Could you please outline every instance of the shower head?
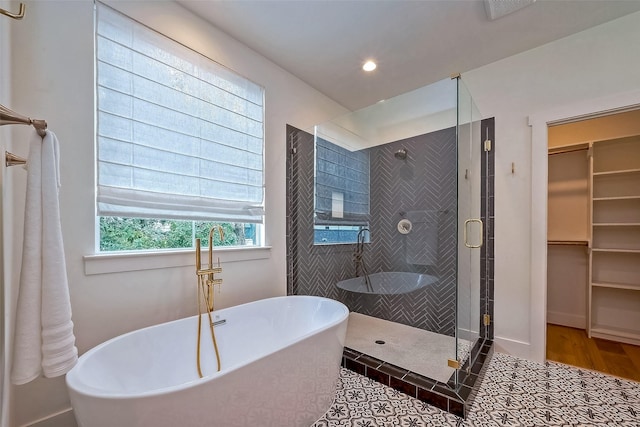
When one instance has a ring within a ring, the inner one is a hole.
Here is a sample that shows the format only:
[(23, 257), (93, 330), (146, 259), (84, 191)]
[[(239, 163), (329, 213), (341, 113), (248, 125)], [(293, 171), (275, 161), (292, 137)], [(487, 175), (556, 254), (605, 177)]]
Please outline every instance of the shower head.
[(405, 160), (407, 157), (408, 151), (404, 148), (402, 148), (394, 153), (394, 157), (398, 159)]

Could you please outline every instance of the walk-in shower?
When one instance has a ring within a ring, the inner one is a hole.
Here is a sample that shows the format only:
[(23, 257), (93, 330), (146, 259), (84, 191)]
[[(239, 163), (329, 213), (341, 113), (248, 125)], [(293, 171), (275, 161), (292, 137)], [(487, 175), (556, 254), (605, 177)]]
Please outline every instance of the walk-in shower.
[(493, 120), (483, 120), (460, 77), (441, 81), (305, 130), (289, 127), (287, 133), (290, 156), (288, 160), (288, 290), (290, 294), (317, 295), (336, 299), (346, 304), (351, 312), (344, 361), (345, 366), (441, 408), (460, 415), (465, 415), (485, 359), (491, 350), (492, 331), (493, 239)]

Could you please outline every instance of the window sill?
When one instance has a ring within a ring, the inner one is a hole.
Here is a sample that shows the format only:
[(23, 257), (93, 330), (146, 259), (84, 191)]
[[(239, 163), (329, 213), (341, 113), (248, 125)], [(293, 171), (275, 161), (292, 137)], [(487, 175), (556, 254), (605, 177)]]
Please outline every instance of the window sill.
[[(191, 266), (195, 266), (195, 250), (190, 249), (186, 250), (141, 252), (106, 253), (83, 256), (85, 275), (92, 275), (145, 270)], [(248, 261), (271, 258), (271, 246), (259, 247), (214, 248), (214, 263), (219, 258), (221, 263)], [(202, 259), (207, 262), (209, 251), (205, 248), (202, 252)]]

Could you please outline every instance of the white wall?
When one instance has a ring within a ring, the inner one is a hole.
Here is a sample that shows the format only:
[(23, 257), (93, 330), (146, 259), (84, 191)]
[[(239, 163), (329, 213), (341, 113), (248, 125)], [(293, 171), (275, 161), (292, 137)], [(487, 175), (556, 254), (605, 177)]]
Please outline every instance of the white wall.
[[(83, 257), (94, 253), (94, 146), (93, 1), (26, 1), (27, 17), (11, 27), (11, 42), (18, 47), (12, 54), (12, 98), (1, 100), (17, 111), (35, 118), (44, 118), (57, 135), (61, 145), (62, 186), (60, 195), (62, 224), (77, 344), (81, 353), (109, 338), (134, 329), (196, 313), (193, 255), (189, 255), (185, 266), (106, 274), (86, 275)], [(219, 308), (286, 293), (285, 131), (287, 122), (304, 129), (345, 112), (343, 108), (311, 88), (290, 74), (204, 22), (176, 4), (169, 2), (117, 2), (115, 6), (141, 21), (264, 86), (266, 90), (266, 241), (272, 248), (263, 259), (229, 263), (230, 254), (221, 254), (224, 284), (215, 304)], [(26, 385), (12, 388), (9, 426), (28, 424), (70, 408), (63, 378), (37, 380)], [(15, 267), (7, 287), (16, 292), (22, 243), (21, 233), (17, 233), (5, 259)], [(16, 154), (26, 155), (28, 150), (26, 143), (30, 130), (25, 126), (12, 126), (12, 137)], [(16, 191), (12, 200), (13, 226), (21, 231), (24, 205), (24, 191)], [(16, 169), (6, 173), (22, 176), (26, 172)], [(20, 177), (15, 187), (24, 189), (24, 179)], [(15, 310), (15, 294), (9, 310)]]
[[(8, 317), (4, 315), (6, 310), (5, 306), (9, 292), (4, 286), (6, 274), (9, 272), (5, 266), (4, 259), (5, 246), (4, 239), (4, 207), (7, 206), (5, 201), (11, 194), (6, 192), (7, 186), (7, 181), (5, 177), (6, 169), (3, 163), (0, 167), (1, 171), (0, 176), (0, 258), (0, 303), (0, 409), (9, 405), (8, 378), (9, 373), (6, 361), (5, 349), (9, 347), (7, 332), (10, 324)], [(0, 103), (10, 97), (10, 88), (9, 81), (11, 76), (9, 62), (10, 51), (9, 34), (9, 19), (0, 19)], [(9, 132), (8, 127), (0, 127), (0, 154), (9, 149), (7, 145)], [(6, 411), (0, 410), (0, 426), (4, 426), (8, 420)], [(4, 0), (0, 2), (0, 7), (8, 9), (10, 5)]]
[[(532, 236), (531, 222), (546, 221), (546, 192), (532, 200), (532, 173), (538, 185), (546, 185), (546, 166), (536, 163), (536, 171), (532, 170), (531, 154), (532, 148), (531, 129), (528, 125), (528, 117), (561, 107), (640, 89), (640, 39), (640, 13), (635, 13), (563, 39), (462, 74), (483, 116), (496, 118), (496, 151), (495, 310), (495, 328), (497, 349), (541, 361), (544, 357), (544, 321), (537, 313), (546, 308), (545, 294), (538, 291), (546, 276), (545, 256), (534, 256), (535, 261), (531, 262), (531, 241), (544, 240), (547, 231), (534, 228), (537, 234)], [(536, 243), (533, 250), (536, 254), (547, 250)], [(515, 174), (511, 174), (511, 162), (515, 162)], [(532, 283), (531, 274), (538, 278)]]

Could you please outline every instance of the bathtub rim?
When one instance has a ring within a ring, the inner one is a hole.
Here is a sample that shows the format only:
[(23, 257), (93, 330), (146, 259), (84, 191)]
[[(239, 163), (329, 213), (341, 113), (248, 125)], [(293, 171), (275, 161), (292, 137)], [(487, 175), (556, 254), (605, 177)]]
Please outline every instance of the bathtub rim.
[(116, 336), (101, 343), (90, 349), (79, 357), (77, 363), (65, 376), (65, 383), (70, 393), (75, 393), (92, 398), (119, 400), (137, 398), (144, 398), (164, 395), (183, 390), (212, 381), (240, 369), (281, 350), (289, 348), (315, 335), (337, 327), (344, 322), (348, 321), (349, 311), (348, 307), (339, 301), (330, 298), (307, 295), (288, 295), (265, 298), (213, 311), (212, 314), (231, 309), (260, 303), (267, 300), (286, 299), (306, 299), (318, 301), (329, 301), (336, 304), (339, 311), (338, 318), (317, 329), (311, 331), (299, 336), (295, 339), (272, 351), (260, 354), (260, 357), (254, 357), (247, 360), (230, 368), (172, 386), (163, 387), (141, 392), (112, 392), (89, 385), (80, 379), (76, 373), (76, 368), (80, 369), (85, 360), (111, 343), (125, 337), (151, 329), (158, 328), (173, 322), (184, 321), (198, 317), (197, 315), (172, 320), (141, 328)]

